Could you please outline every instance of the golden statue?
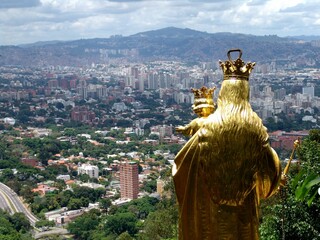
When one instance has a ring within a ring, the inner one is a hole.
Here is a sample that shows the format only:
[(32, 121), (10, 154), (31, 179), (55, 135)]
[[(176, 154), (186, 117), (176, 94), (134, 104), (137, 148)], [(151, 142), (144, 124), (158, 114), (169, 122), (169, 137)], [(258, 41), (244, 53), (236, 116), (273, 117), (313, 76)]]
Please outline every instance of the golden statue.
[(199, 89), (191, 89), (194, 94), (194, 103), (192, 106), (193, 111), (199, 116), (195, 119), (185, 126), (178, 126), (175, 130), (185, 135), (190, 136), (194, 135), (203, 124), (205, 120), (208, 116), (214, 112), (215, 106), (213, 99), (213, 93), (215, 89), (216, 88), (208, 88), (204, 86), (205, 87), (203, 87)]
[[(213, 239), (246, 240), (259, 239), (258, 228), (258, 209), (261, 198), (267, 198), (277, 191), (281, 177), (281, 166), (277, 154), (270, 146), (267, 131), (263, 125), (262, 121), (252, 109), (249, 100), (249, 76), (255, 63), (244, 63), (241, 59), (242, 52), (239, 48), (228, 52), (228, 60), (220, 63), (224, 76), (217, 104), (217, 110), (206, 119), (202, 126), (190, 139), (177, 155), (173, 169), (173, 176), (179, 207), (179, 239), (198, 240)], [(239, 52), (239, 56), (234, 62), (231, 58), (231, 52)]]

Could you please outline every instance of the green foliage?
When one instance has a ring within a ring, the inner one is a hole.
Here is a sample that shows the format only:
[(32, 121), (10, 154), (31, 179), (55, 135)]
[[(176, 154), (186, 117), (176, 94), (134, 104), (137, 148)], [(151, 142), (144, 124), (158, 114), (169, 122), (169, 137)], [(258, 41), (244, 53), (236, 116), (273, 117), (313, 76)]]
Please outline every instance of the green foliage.
[(283, 199), (278, 198), (275, 204), (268, 206), (267, 212), (262, 217), (262, 222), (259, 229), (261, 236), (261, 240), (280, 239), (285, 235), (285, 239), (317, 239), (320, 233), (320, 225), (318, 219), (319, 212), (320, 210), (319, 206), (319, 202), (309, 207), (305, 202), (297, 201), (293, 193), (289, 187), (285, 190), (286, 194), (283, 195)]
[(281, 220), (278, 216), (269, 214), (271, 215), (268, 215), (264, 216), (262, 224), (260, 226), (260, 235), (261, 239), (276, 240), (280, 239), (281, 233), (281, 228), (280, 230), (281, 224), (280, 226)]
[(110, 199), (106, 198), (103, 198), (99, 200), (99, 207), (105, 211), (106, 213), (108, 209), (111, 205), (112, 204)]
[[(312, 202), (316, 197), (318, 193), (318, 187), (320, 182), (320, 178), (318, 174), (312, 173), (308, 175), (306, 175), (306, 170), (303, 169), (296, 177), (293, 184), (293, 188), (296, 188), (295, 195), (297, 200), (307, 201), (308, 205), (309, 206), (310, 206)], [(306, 176), (304, 180), (298, 186), (298, 182), (302, 180), (301, 179), (304, 174)]]
[(152, 193), (156, 191), (157, 185), (157, 181), (155, 180), (149, 180), (151, 181), (146, 181), (143, 186), (142, 189), (143, 190), (149, 193)]
[[(143, 219), (147, 217), (149, 213), (155, 211), (156, 209), (156, 205), (159, 201), (158, 199), (150, 197), (145, 197), (137, 199), (136, 199), (124, 205), (119, 207), (116, 209), (116, 213), (123, 213), (128, 212), (129, 209), (134, 210), (133, 213), (135, 213), (136, 217)], [(136, 206), (134, 207), (131, 206)]]
[(30, 206), (33, 212), (37, 214), (41, 212), (49, 211), (63, 207), (67, 207), (70, 209), (78, 209), (82, 207), (87, 207), (90, 202), (94, 202), (98, 201), (105, 192), (104, 188), (93, 189), (88, 187), (74, 186), (72, 191), (68, 190), (57, 193), (53, 193), (47, 194), (42, 197), (36, 196)]
[(7, 140), (5, 136), (1, 136), (0, 139), (0, 169), (11, 168), (16, 168), (21, 165), (17, 151), (17, 147), (18, 148), (15, 144), (8, 141)]
[(118, 240), (133, 240), (133, 239), (129, 233), (127, 232), (125, 232), (121, 234), (115, 239)]
[(304, 140), (301, 145), (298, 152), (301, 160), (301, 170), (299, 174), (295, 178), (292, 186), (295, 190), (295, 195), (298, 200), (306, 201), (308, 203), (309, 207), (316, 197), (320, 198), (317, 193), (320, 186), (320, 129), (314, 129), (310, 131), (308, 139)]
[(144, 232), (140, 235), (142, 239), (153, 239), (157, 240), (166, 239), (170, 239), (175, 237), (177, 233), (176, 230), (177, 227), (176, 222), (177, 224), (175, 217), (172, 213), (172, 211), (176, 211), (175, 210), (171, 208), (166, 208), (168, 209), (160, 209), (156, 211), (149, 214), (144, 224)]
[(40, 220), (35, 223), (35, 227), (39, 228), (44, 227), (54, 227), (55, 225), (54, 221), (44, 220)]
[(95, 202), (99, 199), (100, 199), (103, 194), (105, 193), (105, 189), (103, 188), (94, 189), (87, 187), (78, 186), (74, 186), (73, 188), (74, 196), (77, 198), (82, 198), (80, 197), (87, 198), (91, 201), (89, 202)]
[(313, 129), (309, 131), (309, 139), (312, 141), (316, 141), (314, 142), (320, 143), (320, 130), (318, 129)]
[(26, 232), (30, 229), (30, 225), (25, 216), (21, 213), (15, 214), (11, 216), (6, 212), (0, 209), (0, 240), (18, 240), (31, 239), (31, 235)]
[(51, 165), (52, 166), (48, 166), (46, 169), (46, 171), (50, 173), (52, 175), (56, 176), (60, 174), (67, 174), (68, 172), (68, 170), (66, 166), (64, 165)]
[(1, 174), (1, 176), (4, 182), (5, 180), (5, 182), (13, 179), (14, 179), (14, 175), (12, 170), (7, 168), (8, 169), (4, 169)]
[(82, 197), (82, 198), (78, 199), (80, 198), (71, 198), (67, 206), (69, 210), (73, 210), (80, 209), (82, 207), (87, 207), (89, 203), (89, 199), (87, 198)]
[(25, 233), (28, 232), (31, 228), (31, 226), (25, 214), (21, 213), (15, 213), (11, 216), (10, 221), (13, 225), (15, 229), (19, 232)]
[(41, 162), (46, 165), (49, 158), (53, 156), (55, 154), (59, 153), (63, 150), (65, 150), (71, 147), (71, 143), (61, 142), (51, 137), (46, 137), (42, 139), (38, 138), (24, 138), (22, 142), (24, 145), (28, 147), (30, 151), (36, 154)]
[(119, 235), (122, 233), (127, 231), (131, 236), (132, 236), (138, 232), (138, 230), (136, 226), (138, 220), (136, 216), (132, 213), (126, 212), (122, 213), (118, 213), (114, 215), (108, 216), (107, 216), (105, 225), (104, 226), (104, 231), (105, 231), (107, 235), (112, 234)]
[(24, 201), (28, 203), (34, 202), (33, 201), (33, 199), (35, 195), (32, 191), (33, 187), (31, 182), (29, 185), (25, 184), (21, 187), (18, 195), (23, 197)]
[(68, 227), (67, 227), (70, 233), (75, 235), (76, 239), (85, 240), (91, 239), (90, 238), (91, 234), (93, 234), (94, 230), (98, 227), (99, 223), (99, 221), (98, 216), (93, 214), (85, 213), (85, 214), (79, 217), (74, 221), (68, 224)]
[(87, 174), (80, 174), (79, 178), (81, 182), (89, 182), (90, 178), (91, 177)]
[(317, 190), (319, 186), (320, 160), (320, 143), (318, 142), (319, 130), (313, 130), (308, 138), (304, 140), (298, 149), (298, 155), (300, 160), (300, 164), (297, 169), (299, 173), (295, 173), (295, 169), (291, 169), (291, 175), (288, 180), (287, 187), (282, 190), (281, 198), (278, 196), (274, 196), (272, 204), (262, 206), (262, 222), (260, 226), (261, 240), (280, 239), (284, 236), (287, 239), (319, 239), (320, 233), (320, 224), (319, 220), (320, 210), (320, 199)]

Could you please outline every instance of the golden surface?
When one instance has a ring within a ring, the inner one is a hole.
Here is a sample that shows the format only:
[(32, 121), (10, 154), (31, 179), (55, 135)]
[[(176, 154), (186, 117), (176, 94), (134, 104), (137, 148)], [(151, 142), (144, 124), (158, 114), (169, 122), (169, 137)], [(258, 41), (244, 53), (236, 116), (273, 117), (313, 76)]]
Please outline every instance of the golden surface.
[(261, 198), (267, 198), (277, 191), (281, 175), (281, 167), (277, 154), (269, 145), (267, 132), (260, 119), (252, 109), (249, 102), (249, 82), (245, 80), (239, 80), (237, 76), (241, 79), (248, 79), (249, 73), (243, 70), (246, 65), (238, 59), (233, 63), (228, 52), (229, 60), (221, 66), (230, 78), (225, 78), (222, 84), (218, 99), (218, 109), (206, 119), (200, 128), (190, 139), (177, 155), (173, 169), (173, 175), (179, 208), (179, 239), (201, 240), (208, 239), (244, 240), (259, 239), (258, 232), (258, 208)]
[(199, 89), (192, 89), (192, 90), (194, 94), (194, 103), (192, 106), (193, 110), (198, 116), (199, 117), (195, 119), (185, 126), (179, 126), (175, 128), (176, 131), (188, 136), (191, 136), (195, 134), (203, 124), (205, 120), (208, 116), (214, 112), (215, 106), (213, 99), (213, 93), (215, 89), (216, 88), (209, 88), (203, 87)]

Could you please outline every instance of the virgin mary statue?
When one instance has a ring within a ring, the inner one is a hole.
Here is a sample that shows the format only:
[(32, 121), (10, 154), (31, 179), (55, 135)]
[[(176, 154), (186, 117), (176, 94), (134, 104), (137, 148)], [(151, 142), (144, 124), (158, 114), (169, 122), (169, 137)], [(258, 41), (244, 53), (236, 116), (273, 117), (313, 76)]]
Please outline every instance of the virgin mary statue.
[[(213, 240), (217, 239), (240, 240), (246, 240), (259, 239), (258, 230), (258, 210), (260, 199), (269, 197), (277, 191), (281, 175), (281, 166), (277, 154), (270, 146), (267, 131), (258, 115), (253, 111), (249, 102), (249, 76), (255, 63), (244, 63), (241, 58), (242, 53), (239, 48), (228, 52), (229, 60), (220, 63), (224, 76), (217, 103), (219, 107), (205, 121), (202, 126), (189, 140), (176, 156), (173, 171), (173, 176), (179, 208), (179, 240)], [(239, 52), (239, 56), (234, 62), (231, 58), (231, 52)]]

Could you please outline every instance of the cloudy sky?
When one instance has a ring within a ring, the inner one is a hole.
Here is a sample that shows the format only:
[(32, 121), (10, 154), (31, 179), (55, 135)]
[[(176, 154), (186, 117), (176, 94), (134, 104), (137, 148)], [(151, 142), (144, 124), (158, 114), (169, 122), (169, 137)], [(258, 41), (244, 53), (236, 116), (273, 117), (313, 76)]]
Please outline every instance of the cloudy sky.
[(223, 32), (244, 33), (258, 35), (265, 35), (274, 34), (280, 36), (311, 35), (320, 35), (320, 5), (319, 0), (0, 0), (0, 45), (15, 45), (25, 43), (31, 43), (39, 41), (58, 40), (71, 40), (83, 38), (101, 38), (119, 34), (126, 36), (140, 32), (172, 26), (182, 28), (189, 28), (210, 33)]

